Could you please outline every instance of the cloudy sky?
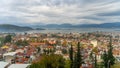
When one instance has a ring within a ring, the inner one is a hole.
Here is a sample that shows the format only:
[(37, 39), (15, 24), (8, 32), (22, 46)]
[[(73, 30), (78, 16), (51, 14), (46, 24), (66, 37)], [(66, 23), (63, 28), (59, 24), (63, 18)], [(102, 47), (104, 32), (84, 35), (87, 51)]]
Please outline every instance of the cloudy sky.
[(59, 24), (66, 23), (76, 24), (80, 24), (87, 23), (85, 24), (94, 23), (98, 24), (102, 23), (115, 22), (120, 22), (120, 1), (118, 0), (0, 0), (0, 23), (15, 24), (28, 23), (26, 24), (40, 23), (51, 24), (55, 23)]

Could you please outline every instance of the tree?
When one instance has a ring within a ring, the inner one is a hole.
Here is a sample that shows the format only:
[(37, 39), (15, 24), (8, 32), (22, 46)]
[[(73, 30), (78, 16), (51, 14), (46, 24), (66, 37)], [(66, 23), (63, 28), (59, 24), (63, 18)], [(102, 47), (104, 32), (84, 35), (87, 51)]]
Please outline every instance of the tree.
[(71, 47), (69, 51), (69, 55), (71, 63), (71, 66), (69, 67), (73, 68), (73, 48), (71, 44)]
[(75, 53), (73, 64), (73, 68), (79, 68), (77, 67), (78, 65), (77, 58), (77, 54)]
[(0, 45), (1, 47), (4, 43), (4, 38), (2, 37), (0, 37)]
[(112, 37), (110, 35), (110, 40), (108, 48), (108, 62), (110, 66), (109, 67), (112, 65), (116, 64), (115, 63), (115, 59), (113, 55), (113, 51), (112, 53), (113, 49), (112, 44)]
[(65, 63), (65, 68), (71, 68), (71, 61), (70, 60), (66, 60)]
[(4, 43), (10, 43), (12, 39), (12, 36), (11, 35), (7, 35), (4, 40)]
[(62, 53), (64, 54), (68, 54), (68, 53), (67, 49), (63, 48), (65, 49), (62, 49)]
[(65, 39), (62, 44), (64, 46), (68, 45), (67, 44), (67, 41)]
[[(115, 59), (112, 52), (113, 49), (112, 44), (112, 37), (110, 35), (110, 41), (108, 47), (108, 49), (107, 54), (105, 51), (103, 55), (104, 66), (107, 68), (108, 67), (108, 68), (112, 67), (110, 66), (115, 64)], [(109, 65), (109, 67), (107, 66)]]
[(97, 58), (95, 53), (95, 68), (97, 68)]
[(51, 54), (49, 55), (43, 55), (42, 58), (38, 59), (38, 61), (37, 62), (33, 62), (30, 66), (29, 68), (65, 68), (65, 62), (64, 58), (60, 55)]
[(97, 58), (98, 50), (96, 46), (92, 51), (92, 54), (94, 62), (94, 67), (97, 68)]
[(77, 49), (77, 53), (75, 55), (74, 60), (74, 64), (73, 68), (80, 68), (80, 67), (82, 64), (82, 58), (81, 53), (80, 42), (78, 42)]
[(81, 50), (80, 46), (80, 42), (78, 42), (77, 49), (78, 47), (77, 52), (77, 68), (81, 68), (80, 67), (82, 64), (82, 59), (81, 52), (80, 48)]
[(24, 40), (25, 41), (19, 40), (15, 43), (17, 46), (25, 46), (29, 45), (28, 41)]
[(108, 56), (105, 50), (102, 58), (103, 60), (104, 67), (107, 68), (108, 64)]

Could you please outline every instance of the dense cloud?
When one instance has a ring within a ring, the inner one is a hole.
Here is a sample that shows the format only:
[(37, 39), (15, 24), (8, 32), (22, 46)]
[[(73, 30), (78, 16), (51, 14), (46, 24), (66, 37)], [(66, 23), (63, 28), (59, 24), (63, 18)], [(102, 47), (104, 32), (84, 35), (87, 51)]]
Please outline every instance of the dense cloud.
[(120, 1), (118, 0), (0, 0), (0, 23), (47, 23), (45, 24), (54, 23), (60, 23), (58, 24), (65, 23), (73, 23), (77, 24), (88, 23), (96, 23), (96, 24), (112, 22), (120, 22), (120, 12), (119, 14), (120, 9), (119, 4), (120, 6)]

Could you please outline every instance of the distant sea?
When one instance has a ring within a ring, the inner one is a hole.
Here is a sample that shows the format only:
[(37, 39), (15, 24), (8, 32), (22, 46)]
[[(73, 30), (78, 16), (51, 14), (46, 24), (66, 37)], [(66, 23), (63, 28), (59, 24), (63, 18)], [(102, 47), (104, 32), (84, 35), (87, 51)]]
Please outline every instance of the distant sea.
[(24, 31), (12, 31), (14, 30), (8, 31), (0, 31), (0, 33), (25, 33), (23, 32), (32, 33), (74, 33), (72, 32), (77, 33), (84, 33), (95, 32), (99, 31), (97, 32), (111, 32), (120, 33), (120, 28), (108, 28), (110, 29), (106, 28), (61, 28), (63, 29), (59, 28), (61, 29), (54, 29), (56, 28), (52, 29), (40, 30), (38, 30)]
[(84, 33), (95, 32), (99, 31), (97, 32), (111, 32), (120, 33), (120, 27), (119, 29), (117, 28), (109, 28), (111, 29), (105, 28), (64, 28), (66, 29), (62, 28), (64, 29), (50, 29), (42, 30), (38, 30), (26, 31), (29, 33), (74, 33), (72, 32), (77, 33)]

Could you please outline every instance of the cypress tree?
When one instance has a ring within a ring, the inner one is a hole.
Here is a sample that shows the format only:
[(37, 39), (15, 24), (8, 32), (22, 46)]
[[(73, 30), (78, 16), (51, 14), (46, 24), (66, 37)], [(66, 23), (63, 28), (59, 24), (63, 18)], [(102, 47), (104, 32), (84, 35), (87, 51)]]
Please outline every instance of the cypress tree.
[(110, 40), (108, 48), (108, 58), (109, 68), (110, 66), (115, 64), (115, 59), (112, 52), (113, 49), (112, 44), (112, 37), (110, 37)]
[(97, 58), (95, 53), (95, 68), (97, 68)]
[(104, 62), (103, 63), (105, 68), (107, 68), (108, 64), (108, 56), (106, 52), (105, 50), (102, 58)]
[[(106, 50), (103, 55), (104, 64), (105, 68), (110, 68), (112, 64), (113, 66), (115, 63), (115, 59), (112, 52), (113, 49), (112, 44), (112, 37), (110, 35), (110, 41), (108, 46), (108, 50), (106, 54)], [(109, 66), (108, 67), (108, 65), (109, 65)]]
[(81, 53), (81, 52), (80, 48), (81, 50), (80, 46), (80, 42), (78, 42), (77, 49), (77, 57), (76, 55), (77, 59), (76, 57), (77, 63), (77, 68), (81, 68), (80, 67), (82, 64), (82, 60), (81, 56), (82, 58)]
[(80, 68), (80, 67), (82, 64), (82, 60), (81, 56), (82, 58), (81, 53), (80, 42), (78, 42), (77, 49), (77, 51), (74, 56), (73, 64), (73, 68)]
[(72, 44), (69, 52), (69, 55), (71, 63), (70, 67), (73, 68), (73, 49)]
[(73, 68), (78, 68), (77, 65), (78, 67), (77, 62), (77, 54), (75, 53), (73, 64)]

